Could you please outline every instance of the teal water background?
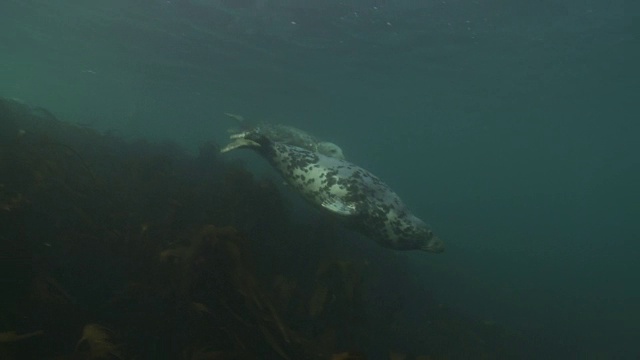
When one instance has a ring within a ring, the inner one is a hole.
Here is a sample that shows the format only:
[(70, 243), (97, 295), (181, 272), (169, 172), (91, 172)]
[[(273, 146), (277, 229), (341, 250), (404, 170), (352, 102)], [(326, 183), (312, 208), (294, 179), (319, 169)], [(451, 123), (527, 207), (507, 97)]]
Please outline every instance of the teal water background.
[(448, 251), (441, 255), (411, 254), (411, 268), (443, 303), (530, 334), (539, 334), (593, 353), (595, 358), (638, 358), (640, 352), (640, 233), (637, 225), (640, 212), (640, 112), (637, 105), (640, 98), (640, 5), (630, 1), (338, 1), (232, 0), (206, 1), (85, 1), (3, 0), (0, 4), (0, 96), (15, 97), (50, 110), (62, 119), (125, 136), (173, 140), (193, 149), (208, 139), (223, 143), (232, 124), (222, 112), (240, 113), (248, 118), (290, 124), (340, 144), (350, 159), (380, 176), (400, 194), (417, 215), (427, 220), (446, 242)]

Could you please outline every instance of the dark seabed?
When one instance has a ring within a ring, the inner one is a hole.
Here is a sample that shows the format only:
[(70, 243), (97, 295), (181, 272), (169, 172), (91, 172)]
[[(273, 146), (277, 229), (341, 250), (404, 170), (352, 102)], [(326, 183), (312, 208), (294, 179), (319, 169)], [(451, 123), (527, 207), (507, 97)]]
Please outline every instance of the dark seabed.
[[(0, 281), (0, 359), (613, 359), (640, 359), (640, 157), (640, 2), (625, 0), (550, 1), (220, 0), (1, 0), (0, 5)], [(340, 145), (349, 160), (379, 175), (446, 243), (445, 253), (401, 252), (379, 247), (304, 203), (259, 157), (248, 151), (218, 155), (236, 122), (223, 113), (240, 114), (248, 120), (292, 125)]]

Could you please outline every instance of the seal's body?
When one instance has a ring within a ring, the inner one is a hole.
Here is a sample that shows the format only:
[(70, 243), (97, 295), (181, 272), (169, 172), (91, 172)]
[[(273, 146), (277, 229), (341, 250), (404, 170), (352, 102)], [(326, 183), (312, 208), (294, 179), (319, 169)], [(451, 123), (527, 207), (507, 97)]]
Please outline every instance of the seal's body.
[(405, 206), (397, 194), (378, 178), (368, 171), (347, 161), (323, 155), (303, 148), (272, 141), (258, 132), (248, 132), (232, 136), (236, 140), (222, 150), (224, 152), (243, 147), (252, 148), (266, 158), (282, 175), (291, 186), (308, 200), (335, 215), (343, 218), (355, 229), (378, 242), (382, 246), (400, 250), (418, 249), (431, 252), (441, 252), (444, 248), (442, 241), (436, 236), (424, 222), (413, 215)]

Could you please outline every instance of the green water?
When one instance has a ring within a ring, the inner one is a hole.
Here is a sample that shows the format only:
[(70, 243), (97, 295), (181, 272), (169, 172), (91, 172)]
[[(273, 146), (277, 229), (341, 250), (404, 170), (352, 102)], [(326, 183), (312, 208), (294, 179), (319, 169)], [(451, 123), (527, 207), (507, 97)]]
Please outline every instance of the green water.
[(640, 354), (640, 237), (637, 226), (640, 204), (639, 117), (640, 79), (639, 5), (626, 0), (558, 1), (310, 1), (256, 0), (142, 1), (3, 0), (0, 4), (0, 96), (14, 97), (46, 108), (66, 120), (131, 137), (174, 140), (191, 149), (208, 140), (224, 143), (230, 123), (223, 112), (242, 114), (248, 118), (290, 124), (340, 144), (350, 159), (377, 174), (393, 187), (419, 216), (427, 220), (448, 245), (443, 255), (412, 254), (410, 267), (442, 302), (489, 321), (502, 323), (529, 334), (540, 334), (588, 352), (596, 358), (637, 358)]

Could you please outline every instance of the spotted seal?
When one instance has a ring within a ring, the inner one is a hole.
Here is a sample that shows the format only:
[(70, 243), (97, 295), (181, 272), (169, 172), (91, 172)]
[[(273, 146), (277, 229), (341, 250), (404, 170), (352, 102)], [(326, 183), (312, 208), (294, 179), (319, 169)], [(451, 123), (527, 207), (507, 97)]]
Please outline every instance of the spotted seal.
[(343, 151), (339, 146), (331, 142), (321, 141), (307, 132), (292, 126), (262, 122), (255, 124), (250, 124), (240, 115), (229, 113), (225, 113), (225, 115), (237, 121), (242, 129), (231, 129), (230, 132), (236, 134), (248, 131), (252, 131), (259, 132), (264, 135), (272, 141), (282, 143), (299, 147), (328, 156), (344, 160), (345, 158)]
[(239, 148), (249, 148), (255, 150), (271, 163), (294, 189), (309, 201), (330, 213), (345, 220), (351, 227), (385, 247), (400, 250), (410, 250), (417, 249), (435, 253), (444, 251), (443, 243), (424, 222), (412, 214), (403, 203), (399, 196), (377, 177), (368, 171), (347, 161), (330, 157), (299, 147), (272, 141), (266, 136), (258, 132), (252, 131), (230, 136), (234, 141), (220, 151), (226, 152)]

